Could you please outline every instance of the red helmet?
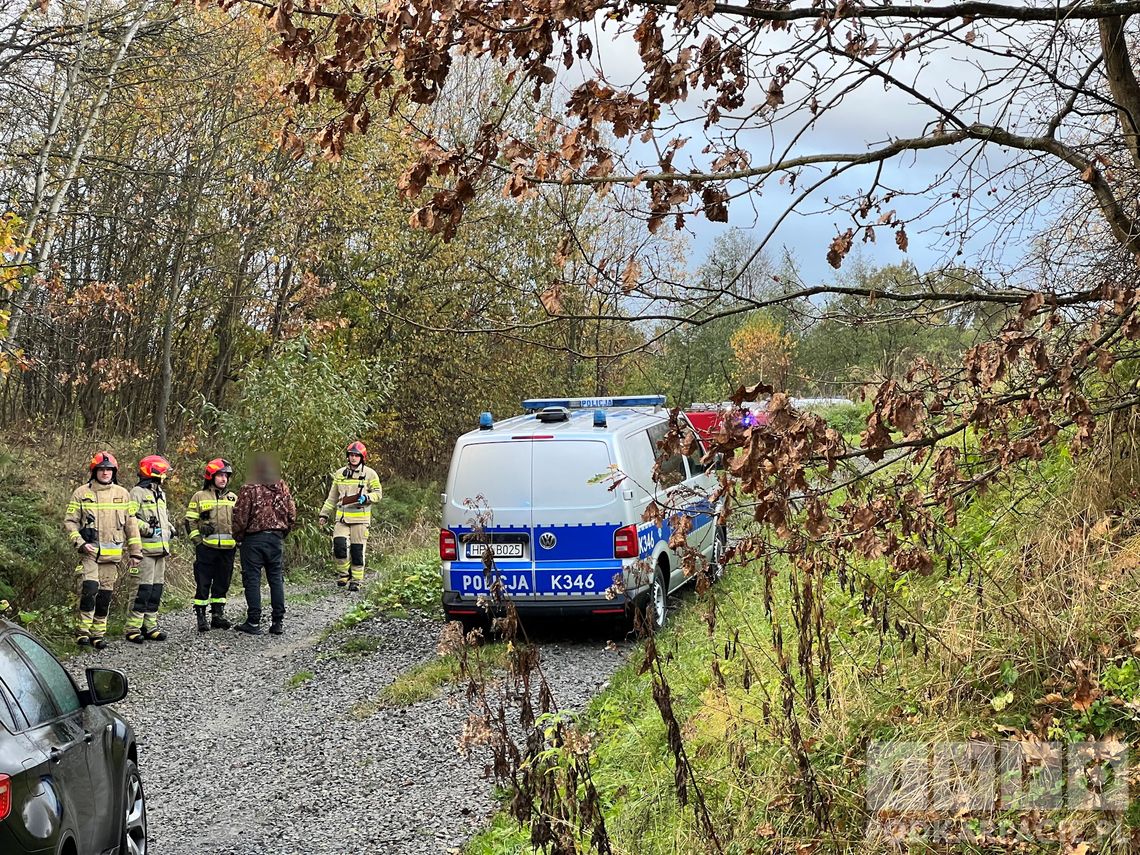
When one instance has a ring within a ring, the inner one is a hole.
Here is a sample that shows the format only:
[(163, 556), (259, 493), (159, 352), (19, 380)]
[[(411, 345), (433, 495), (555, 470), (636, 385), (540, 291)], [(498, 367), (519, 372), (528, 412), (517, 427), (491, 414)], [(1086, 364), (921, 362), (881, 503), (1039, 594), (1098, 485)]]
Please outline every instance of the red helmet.
[(95, 453), (90, 462), (89, 471), (93, 472), (97, 469), (110, 469), (117, 472), (118, 467), (117, 460), (109, 452), (99, 451)]
[(233, 470), (229, 462), (221, 458), (217, 458), (210, 461), (205, 465), (204, 472), (204, 479), (207, 483), (211, 482), (216, 474), (232, 474)]
[(346, 454), (356, 454), (360, 455), (363, 461), (367, 461), (367, 449), (364, 443), (358, 441), (354, 441), (347, 446)]
[(159, 455), (149, 455), (140, 460), (138, 464), (138, 471), (140, 476), (144, 478), (159, 479), (165, 478), (170, 471), (171, 467), (168, 461), (163, 457)]

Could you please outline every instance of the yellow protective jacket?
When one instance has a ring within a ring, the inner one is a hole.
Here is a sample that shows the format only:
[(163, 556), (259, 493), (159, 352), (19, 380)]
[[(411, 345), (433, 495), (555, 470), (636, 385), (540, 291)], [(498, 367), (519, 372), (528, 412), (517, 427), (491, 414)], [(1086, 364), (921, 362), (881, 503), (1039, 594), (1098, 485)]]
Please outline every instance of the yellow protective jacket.
[(172, 534), (165, 495), (158, 481), (142, 481), (130, 490), (131, 511), (137, 520), (142, 540), (142, 552), (144, 556), (157, 557), (171, 555), (171, 538)]
[(132, 504), (129, 492), (123, 487), (114, 483), (105, 485), (93, 480), (75, 489), (69, 502), (64, 519), (64, 525), (77, 549), (81, 551), (85, 543), (93, 543), (99, 549), (95, 558), (98, 563), (118, 563), (123, 559), (124, 549), (133, 557), (142, 557), (142, 542), (137, 520), (132, 511)]
[[(371, 507), (382, 499), (382, 487), (378, 475), (372, 468), (363, 465), (354, 469), (347, 466), (333, 472), (329, 493), (319, 515), (349, 525), (368, 525), (371, 520)], [(356, 500), (361, 496), (367, 497), (365, 504), (361, 504)], [(351, 500), (346, 504), (342, 504), (342, 500)]]
[[(236, 541), (233, 535), (233, 508), (237, 500), (237, 494), (228, 490), (220, 493), (212, 487), (197, 492), (190, 500), (186, 515), (190, 538), (194, 543), (218, 549), (236, 549)], [(205, 535), (201, 529), (204, 523), (213, 531)]]

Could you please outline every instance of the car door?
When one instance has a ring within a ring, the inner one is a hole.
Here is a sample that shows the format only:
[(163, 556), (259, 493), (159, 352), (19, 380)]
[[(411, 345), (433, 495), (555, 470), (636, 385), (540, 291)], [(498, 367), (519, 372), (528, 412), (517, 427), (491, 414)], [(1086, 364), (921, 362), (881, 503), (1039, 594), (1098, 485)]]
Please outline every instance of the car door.
[(0, 675), (29, 724), (25, 734), (49, 759), (42, 781), (44, 787), (52, 787), (62, 809), (61, 822), (74, 828), (82, 852), (102, 851), (104, 834), (97, 826), (96, 805), (87, 760), (87, 752), (90, 735), (85, 726), (85, 713), (71, 679), (55, 659), (35, 641), (23, 633), (11, 633), (0, 641)]
[(714, 514), (715, 510), (710, 498), (716, 487), (716, 479), (707, 473), (708, 468), (702, 461), (705, 450), (698, 433), (690, 426), (686, 430), (685, 442), (692, 441), (692, 450), (686, 458), (687, 478), (685, 482), (689, 512), (693, 519), (693, 526), (687, 539), (689, 545), (707, 555), (712, 547), (715, 524)]
[[(666, 516), (659, 533), (660, 538), (668, 542), (674, 530), (674, 518), (679, 515), (693, 516), (691, 506), (694, 500), (688, 483), (690, 478), (684, 456), (675, 451), (665, 456), (660, 446), (669, 429), (669, 421), (663, 420), (647, 429), (647, 437), (656, 461), (658, 477), (655, 487), (654, 499), (662, 509), (666, 509)], [(669, 588), (670, 592), (683, 584), (686, 580), (681, 552), (670, 547), (670, 575)]]

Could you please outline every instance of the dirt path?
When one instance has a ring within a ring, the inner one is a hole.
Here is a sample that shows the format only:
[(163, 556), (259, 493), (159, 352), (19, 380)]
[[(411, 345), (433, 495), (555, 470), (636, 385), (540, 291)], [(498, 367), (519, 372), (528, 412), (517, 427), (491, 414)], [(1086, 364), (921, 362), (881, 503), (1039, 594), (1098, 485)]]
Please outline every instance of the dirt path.
[[(286, 636), (245, 637), (229, 630), (198, 634), (189, 611), (164, 620), (170, 640), (138, 647), (117, 640), (103, 653), (87, 652), (71, 660), (77, 670), (96, 662), (125, 670), (131, 681), (131, 694), (118, 708), (136, 727), (148, 800), (152, 845), (163, 855), (347, 855), (351, 853), (445, 853), (458, 850), (494, 809), (491, 782), (483, 777), (484, 757), (462, 758), (455, 745), (468, 711), (459, 689), (450, 689), (438, 698), (361, 717), (360, 708), (403, 671), (434, 656), (441, 623), (427, 618), (375, 619), (321, 641), (322, 633), (352, 605), (346, 594), (329, 585), (304, 605), (290, 605)], [(562, 706), (581, 704), (602, 685), (623, 660), (628, 648), (607, 649), (605, 637), (586, 640), (543, 640), (543, 666)], [(350, 646), (375, 648), (363, 655), (344, 652), (346, 641), (367, 638)]]

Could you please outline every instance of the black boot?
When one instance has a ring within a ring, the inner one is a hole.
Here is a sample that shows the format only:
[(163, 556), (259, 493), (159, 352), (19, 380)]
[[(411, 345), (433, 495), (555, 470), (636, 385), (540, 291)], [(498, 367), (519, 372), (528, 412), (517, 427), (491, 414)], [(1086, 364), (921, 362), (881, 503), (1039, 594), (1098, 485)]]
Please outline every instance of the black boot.
[(224, 607), (220, 604), (213, 604), (211, 608), (211, 624), (212, 628), (225, 630), (230, 628), (234, 625), (224, 617)]
[(274, 619), (271, 623), (269, 630), (270, 633), (276, 635), (282, 635), (284, 632), (282, 619)]
[(205, 632), (209, 630), (210, 626), (206, 616), (206, 606), (194, 606), (197, 619), (197, 628), (199, 632)]
[(264, 633), (259, 622), (251, 622), (249, 618), (247, 617), (246, 621), (233, 628), (240, 632), (251, 635), (260, 635)]

